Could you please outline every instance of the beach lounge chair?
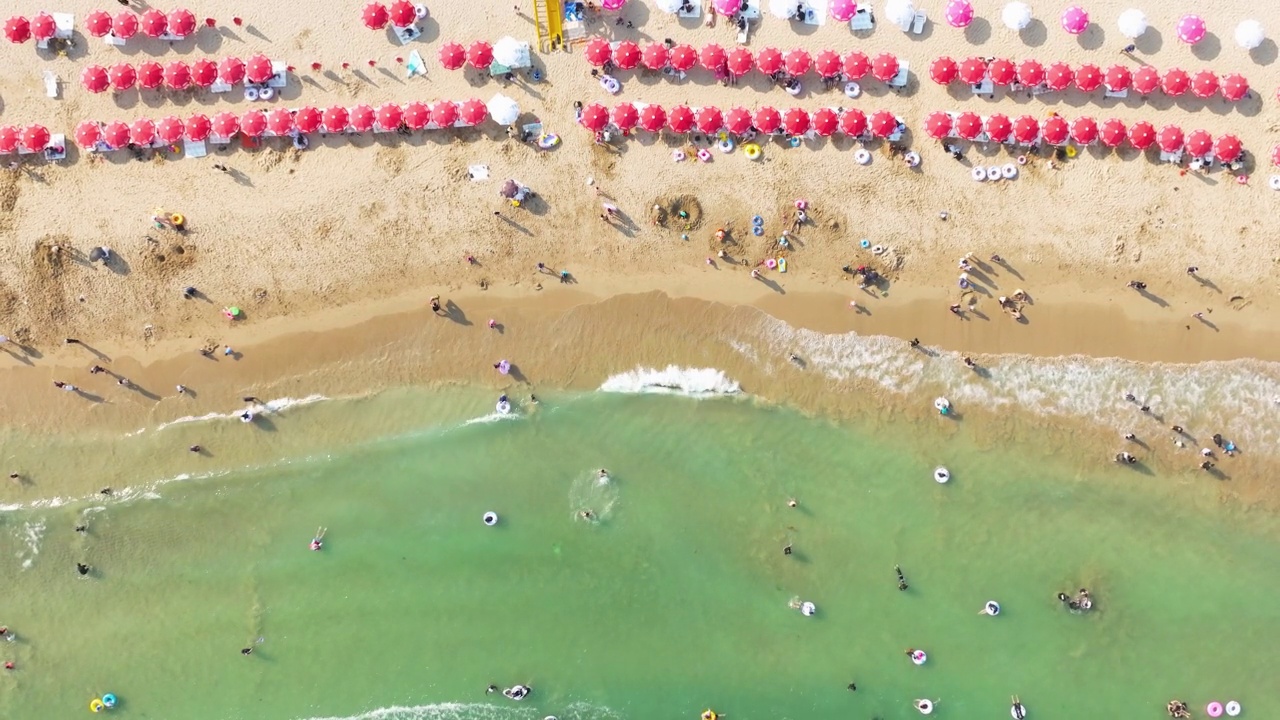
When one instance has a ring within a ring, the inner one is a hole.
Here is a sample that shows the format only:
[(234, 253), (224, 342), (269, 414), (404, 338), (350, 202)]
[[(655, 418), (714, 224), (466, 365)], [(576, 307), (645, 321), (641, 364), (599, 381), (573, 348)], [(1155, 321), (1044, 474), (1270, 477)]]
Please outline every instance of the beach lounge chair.
[(392, 26), (393, 31), (401, 45), (405, 45), (421, 35), (421, 30), (415, 25), (403, 28)]
[(48, 70), (42, 71), (42, 80), (47, 97), (54, 98), (58, 98), (59, 85), (57, 76), (55, 72)]
[(744, 45), (748, 44), (751, 27), (751, 23), (750, 20), (744, 20), (742, 28), (737, 34), (737, 43), (740, 45)]
[(899, 88), (906, 86), (909, 78), (909, 63), (905, 60), (900, 60), (897, 74), (887, 83), (889, 86)]
[(183, 138), (184, 156), (190, 158), (200, 158), (207, 156), (207, 146), (205, 141), (195, 141)]
[(1174, 153), (1162, 152), (1160, 154), (1160, 162), (1179, 163), (1181, 160), (1184, 152), (1180, 150)]
[(927, 16), (924, 10), (920, 10), (916, 12), (912, 23), (910, 33), (918, 35), (922, 34), (925, 25), (927, 21)]
[(986, 96), (992, 96), (994, 93), (994, 82), (988, 77), (984, 77), (981, 83), (971, 86), (972, 90), (975, 95)]
[(741, 16), (748, 20), (758, 19), (761, 17), (760, 4), (760, 0), (748, 0), (744, 8), (740, 13)]
[(50, 139), (44, 150), (45, 159), (49, 161), (56, 161), (66, 159), (66, 139), (64, 134), (51, 134)]
[(682, 18), (700, 18), (702, 14), (701, 0), (690, 0), (687, 6), (681, 8), (677, 13), (678, 16)]
[(874, 26), (874, 18), (870, 5), (863, 3), (859, 3), (856, 7), (855, 15), (850, 19), (850, 27), (851, 31), (872, 30)]
[(1113, 91), (1107, 88), (1104, 93), (1104, 96), (1110, 98), (1126, 98), (1128, 95), (1128, 87), (1117, 91)]
[(825, 0), (814, 0), (812, 1), (806, 1), (801, 3), (801, 16), (805, 24), (815, 26), (820, 26), (824, 24), (828, 13), (827, 4)]

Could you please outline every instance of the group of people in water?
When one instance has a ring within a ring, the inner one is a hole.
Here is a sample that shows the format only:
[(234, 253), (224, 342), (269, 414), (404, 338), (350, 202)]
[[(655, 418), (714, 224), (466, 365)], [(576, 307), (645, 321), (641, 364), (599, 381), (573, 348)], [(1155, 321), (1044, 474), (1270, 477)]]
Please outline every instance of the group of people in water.
[(1089, 592), (1086, 588), (1081, 588), (1073, 598), (1062, 591), (1057, 594), (1057, 599), (1069, 609), (1073, 611), (1087, 611), (1093, 609), (1093, 602)]

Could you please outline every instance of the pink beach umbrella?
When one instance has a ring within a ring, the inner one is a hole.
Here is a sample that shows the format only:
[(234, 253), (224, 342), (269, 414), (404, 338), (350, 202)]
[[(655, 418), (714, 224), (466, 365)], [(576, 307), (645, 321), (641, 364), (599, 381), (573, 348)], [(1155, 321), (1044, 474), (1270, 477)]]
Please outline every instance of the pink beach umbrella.
[(1225, 76), (1222, 80), (1221, 87), (1221, 91), (1225, 99), (1234, 102), (1243, 99), (1249, 92), (1249, 85), (1247, 79), (1243, 76), (1237, 73), (1232, 73)]
[(924, 127), (926, 134), (935, 139), (942, 139), (946, 137), (950, 134), (953, 125), (951, 117), (948, 113), (941, 111), (934, 111), (927, 116), (924, 123)]
[(1217, 160), (1224, 163), (1232, 162), (1238, 159), (1242, 153), (1242, 144), (1240, 140), (1237, 136), (1230, 134), (1220, 136), (1215, 142), (1213, 151)]
[(1163, 152), (1172, 153), (1179, 151), (1183, 148), (1185, 139), (1181, 129), (1172, 125), (1168, 125), (1161, 129), (1157, 135), (1156, 142), (1159, 147)]
[(609, 113), (607, 109), (598, 103), (591, 103), (584, 108), (579, 119), (580, 124), (590, 131), (595, 132), (601, 131), (609, 122)]
[(86, 120), (81, 122), (75, 127), (74, 136), (77, 144), (83, 148), (90, 148), (96, 145), (102, 139), (102, 129), (100, 123), (96, 121)]
[[(305, 106), (298, 109), (294, 116), (294, 123), (299, 132), (306, 133), (311, 133), (320, 130), (323, 124), (323, 113), (319, 108), (312, 106)], [(187, 126), (190, 128), (190, 119)]]
[(823, 49), (818, 52), (814, 59), (813, 68), (820, 77), (828, 79), (837, 77), (841, 74), (842, 66), (842, 61), (838, 53), (829, 49)]
[(346, 131), (349, 122), (349, 114), (346, 108), (339, 105), (329, 107), (322, 112), (322, 127), (325, 133), (338, 133)]
[(723, 118), (719, 109), (712, 106), (706, 106), (697, 111), (696, 116), (696, 124), (700, 132), (710, 135), (718, 132), (723, 126)]
[(221, 60), (218, 65), (218, 78), (223, 84), (233, 85), (242, 81), (245, 76), (245, 62), (238, 57), (230, 56)]
[(159, 139), (168, 144), (174, 144), (181, 141), (185, 133), (185, 125), (178, 117), (170, 115), (163, 118), (156, 124), (155, 132)]
[(871, 70), (871, 62), (869, 57), (865, 53), (855, 50), (844, 56), (842, 64), (842, 74), (846, 80), (858, 80), (864, 77)]
[[(466, 62), (474, 68), (481, 69), (487, 68), (491, 66), (493, 62), (493, 50), (491, 44), (485, 41), (477, 40), (468, 47), (466, 53)], [(607, 41), (605, 45), (607, 51)]]
[(621, 9), (625, 4), (627, 0), (603, 0), (602, 4), (602, 8), (607, 11), (616, 11)]
[(984, 125), (984, 129), (991, 142), (1002, 143), (1008, 140), (1013, 130), (1013, 125), (1011, 120), (1006, 116), (999, 113), (995, 113), (988, 118)]
[(362, 21), (368, 29), (379, 30), (385, 28), (389, 20), (389, 16), (386, 6), (379, 2), (373, 1), (365, 5), (361, 13)]
[(164, 80), (166, 85), (173, 89), (184, 89), (190, 86), (192, 82), (190, 67), (184, 62), (177, 60), (173, 60), (164, 68)]
[(388, 14), (391, 24), (396, 27), (403, 28), (412, 26), (417, 21), (417, 14), (414, 5), (406, 0), (395, 0), (389, 7)]
[(785, 111), (783, 115), (783, 130), (786, 134), (795, 136), (804, 134), (809, 130), (811, 123), (811, 118), (808, 112), (801, 108), (793, 107)]
[(1100, 134), (1100, 139), (1103, 144), (1108, 147), (1117, 147), (1124, 141), (1127, 135), (1127, 129), (1123, 121), (1117, 118), (1112, 117), (1104, 121), (1101, 127)]
[(1087, 116), (1083, 116), (1075, 119), (1071, 124), (1070, 135), (1072, 140), (1078, 144), (1083, 145), (1088, 145), (1096, 142), (1098, 138), (1099, 128), (1097, 122), (1092, 118)]
[(1103, 83), (1104, 78), (1101, 70), (1098, 66), (1091, 63), (1087, 63), (1077, 68), (1074, 75), (1074, 82), (1077, 88), (1082, 92), (1089, 93), (1098, 89)]
[(1176, 33), (1178, 38), (1181, 42), (1193, 45), (1199, 42), (1205, 37), (1207, 29), (1204, 21), (1199, 15), (1189, 14), (1181, 17), (1176, 26)]
[(934, 59), (930, 65), (930, 78), (936, 83), (942, 85), (948, 85), (956, 79), (958, 72), (958, 67), (956, 62), (948, 56), (941, 56)]
[(89, 65), (82, 70), (80, 77), (82, 85), (85, 89), (92, 93), (100, 93), (106, 90), (110, 87), (110, 82), (107, 68), (100, 65)]
[(830, 14), (832, 18), (838, 22), (847, 22), (851, 20), (856, 13), (857, 7), (856, 0), (833, 0), (830, 6)]
[(466, 61), (466, 51), (460, 43), (451, 41), (447, 41), (440, 46), (437, 56), (441, 64), (441, 66), (448, 70), (456, 70), (462, 67)]
[(758, 131), (766, 134), (775, 132), (781, 127), (782, 119), (781, 114), (775, 108), (768, 106), (762, 106), (755, 111), (753, 118), (753, 124)]
[[(430, 121), (441, 128), (454, 126), (458, 119), (458, 109), (456, 103), (448, 100), (439, 100), (430, 107)], [(590, 113), (590, 119), (588, 119), (588, 112), (584, 111), (584, 126), (589, 122), (593, 125), (599, 123), (597, 130), (602, 128), (607, 124), (608, 116), (607, 110), (598, 104), (594, 103), (587, 108)], [(601, 116), (604, 121), (598, 121)]]
[(86, 28), (92, 37), (103, 37), (109, 34), (112, 28), (112, 20), (110, 14), (103, 10), (98, 9), (89, 12), (86, 16), (85, 21)]
[[(16, 151), (19, 143), (20, 130), (16, 126), (10, 125), (0, 126), (0, 153), (12, 153)], [(127, 125), (126, 127), (126, 139), (127, 137)]]
[(349, 126), (354, 132), (361, 133), (369, 132), (372, 128), (375, 120), (375, 112), (372, 107), (367, 104), (361, 103), (348, 109)]
[(779, 72), (783, 69), (784, 61), (781, 51), (775, 47), (770, 46), (761, 49), (757, 55), (756, 64), (762, 74), (769, 75), (773, 75)]
[(140, 88), (145, 89), (154, 89), (163, 84), (164, 78), (164, 71), (162, 66), (157, 62), (148, 60), (141, 63), (137, 66), (137, 81)]
[(961, 112), (955, 119), (954, 124), (954, 131), (956, 135), (966, 140), (974, 140), (983, 132), (983, 123), (981, 117), (975, 113), (970, 111)]
[[(1271, 155), (1272, 164), (1275, 166), (1280, 166), (1280, 145), (1275, 145), (1272, 150)], [(3, 151), (4, 142), (4, 136), (3, 132), (4, 128), (0, 128), (0, 151)]]
[(717, 12), (728, 17), (734, 15), (740, 11), (742, 6), (741, 0), (714, 0), (713, 4)]
[(1045, 119), (1041, 126), (1041, 135), (1045, 142), (1051, 145), (1062, 145), (1066, 143), (1070, 134), (1070, 127), (1068, 122), (1062, 117), (1058, 115), (1052, 115)]
[(1017, 69), (1013, 62), (1006, 58), (995, 58), (989, 63), (987, 71), (989, 77), (996, 86), (1007, 86), (1012, 84), (1017, 78)]
[(31, 34), (37, 41), (41, 41), (51, 39), (56, 33), (56, 22), (52, 16), (47, 12), (41, 11), (34, 16), (30, 23)]
[(261, 84), (267, 82), (274, 74), (271, 61), (266, 55), (259, 53), (249, 58), (246, 64), (245, 71), (245, 75), (249, 82), (257, 84)]
[(843, 111), (840, 116), (839, 124), (841, 132), (850, 137), (858, 137), (866, 133), (868, 126), (868, 120), (866, 116), (862, 111), (855, 108), (850, 108)]
[(31, 35), (30, 24), (26, 17), (20, 16), (12, 16), (5, 21), (4, 28), (4, 33), (7, 39), (11, 42), (17, 44), (23, 43), (30, 39)]
[(695, 116), (693, 110), (686, 105), (680, 104), (672, 108), (668, 113), (668, 127), (674, 132), (682, 134), (690, 131), (695, 126)]
[(196, 86), (203, 87), (208, 87), (216, 81), (217, 77), (217, 65), (213, 60), (206, 58), (200, 58), (193, 62), (191, 66), (191, 77), (192, 81)]
[(1061, 26), (1068, 33), (1072, 35), (1078, 35), (1083, 33), (1088, 27), (1090, 22), (1088, 13), (1084, 9), (1079, 6), (1070, 6), (1063, 13), (1061, 19)]
[(1196, 72), (1191, 81), (1191, 90), (1197, 97), (1206, 99), (1213, 96), (1219, 90), (1219, 81), (1216, 74), (1207, 69), (1203, 69)]
[(1048, 89), (1052, 91), (1061, 91), (1066, 89), (1070, 85), (1074, 78), (1074, 74), (1070, 66), (1064, 62), (1059, 61), (1053, 63), (1047, 68), (1045, 76), (1045, 84)]
[(184, 38), (189, 36), (195, 32), (196, 26), (196, 18), (191, 10), (183, 8), (179, 8), (169, 12), (167, 16), (168, 33), (179, 38)]
[(630, 70), (635, 68), (640, 64), (641, 56), (641, 52), (639, 46), (634, 41), (628, 40), (620, 41), (613, 52), (613, 59), (616, 67), (622, 70)]
[(974, 10), (970, 0), (949, 0), (946, 6), (944, 14), (949, 25), (955, 28), (964, 28), (970, 25), (974, 18)]
[(127, 90), (133, 87), (136, 83), (137, 79), (137, 75), (133, 66), (126, 63), (118, 63), (109, 68), (108, 75), (112, 86), (114, 90), (119, 91)]
[(141, 118), (133, 122), (130, 126), (130, 142), (135, 145), (139, 145), (143, 146), (150, 145), (156, 139), (156, 127), (154, 122), (147, 118)]
[(755, 58), (751, 51), (744, 47), (737, 47), (727, 53), (726, 68), (731, 75), (740, 77), (746, 75), (754, 66)]
[(631, 102), (622, 102), (615, 106), (611, 113), (611, 121), (617, 128), (623, 131), (629, 131), (637, 125), (639, 119), (637, 110)]
[(293, 115), (286, 109), (282, 107), (277, 107), (269, 111), (266, 115), (266, 128), (272, 134), (278, 136), (283, 136), (288, 134), (295, 128), (295, 123)]
[(872, 64), (872, 75), (878, 80), (885, 82), (892, 80), (897, 74), (899, 69), (899, 62), (896, 56), (888, 52), (884, 52), (876, 56)]
[(869, 122), (869, 129), (874, 136), (881, 138), (886, 138), (894, 134), (898, 127), (898, 118), (891, 112), (883, 109), (874, 111), (870, 117)]
[(746, 133), (751, 128), (751, 112), (744, 107), (736, 106), (729, 109), (724, 115), (724, 128), (730, 133), (738, 135)]
[(667, 115), (664, 109), (660, 105), (647, 105), (641, 110), (638, 125), (643, 130), (656, 133), (661, 131), (666, 124), (667, 120)]
[(137, 32), (139, 28), (139, 24), (138, 15), (130, 11), (122, 11), (113, 16), (111, 33), (117, 38), (122, 40), (126, 40), (133, 37)]
[(1153, 66), (1145, 65), (1138, 68), (1132, 75), (1132, 86), (1135, 91), (1142, 95), (1149, 95), (1160, 87), (1160, 76), (1158, 71)]
[[(121, 120), (109, 122), (103, 130), (103, 134), (102, 139), (108, 146), (114, 149), (120, 149), (126, 147), (129, 143), (129, 125)], [(0, 134), (0, 151), (3, 151), (4, 147), (2, 134)]]
[(641, 56), (641, 62), (643, 66), (649, 69), (658, 71), (662, 70), (666, 67), (669, 56), (669, 52), (664, 43), (655, 42), (650, 44), (643, 48)]
[(140, 28), (145, 35), (153, 38), (157, 38), (164, 34), (167, 30), (167, 18), (163, 11), (153, 8), (148, 8), (140, 17)]
[(839, 115), (836, 110), (828, 107), (823, 107), (815, 111), (811, 116), (811, 124), (814, 131), (818, 136), (827, 137), (833, 135), (837, 130), (839, 123)]
[(600, 37), (593, 37), (586, 45), (584, 49), (584, 57), (590, 64), (597, 67), (601, 67), (607, 64), (612, 59), (612, 50), (607, 39)]
[(414, 100), (404, 106), (402, 119), (406, 126), (411, 130), (419, 130), (425, 127), (431, 121), (431, 114), (429, 106), (424, 102)]
[(685, 44), (676, 45), (669, 53), (669, 63), (672, 69), (678, 72), (686, 72), (692, 68), (697, 62), (698, 56), (697, 52), (692, 46)]
[(1185, 149), (1192, 157), (1203, 157), (1207, 155), (1212, 151), (1213, 145), (1213, 139), (1208, 131), (1201, 129), (1192, 130), (1186, 137), (1185, 142)]
[(784, 68), (789, 75), (797, 77), (807, 72), (812, 67), (812, 59), (808, 52), (802, 49), (796, 48), (787, 52), (784, 58)]
[(1149, 147), (1155, 142), (1157, 134), (1154, 127), (1150, 122), (1144, 121), (1139, 121), (1130, 126), (1128, 133), (1128, 139), (1131, 145), (1138, 149), (1143, 150)]
[(186, 138), (192, 141), (198, 142), (207, 139), (211, 131), (212, 125), (210, 119), (206, 115), (197, 113), (188, 117), (184, 123)]

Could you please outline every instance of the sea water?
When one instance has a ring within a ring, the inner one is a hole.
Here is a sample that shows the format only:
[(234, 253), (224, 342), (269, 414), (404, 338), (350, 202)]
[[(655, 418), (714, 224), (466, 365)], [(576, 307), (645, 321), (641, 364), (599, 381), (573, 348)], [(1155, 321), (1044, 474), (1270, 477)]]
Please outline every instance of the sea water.
[[(758, 402), (723, 373), (667, 369), (615, 376), (595, 393), (552, 394), (505, 417), (492, 412), (493, 397), (476, 391), (397, 390), (366, 398), (316, 401), (276, 414), (268, 431), (227, 419), (198, 419), (121, 438), (71, 438), (55, 451), (100, 458), (108, 445), (120, 448), (95, 466), (114, 493), (24, 503), (0, 514), (0, 619), (16, 638), (0, 647), (15, 669), (0, 674), (0, 717), (74, 718), (107, 691), (121, 698), (115, 714), (150, 718), (289, 720), (344, 718), (395, 720), (694, 718), (710, 707), (735, 719), (916, 717), (914, 698), (934, 699), (938, 718), (1005, 718), (1017, 694), (1035, 719), (1161, 717), (1168, 699), (1184, 699), (1200, 714), (1207, 702), (1237, 699), (1252, 718), (1278, 715), (1280, 531), (1273, 515), (1221, 502), (1210, 477), (1180, 481), (1103, 464), (1086, 475), (1044, 451), (1043, 437), (1016, 431), (998, 449), (979, 448), (970, 434), (905, 420), (842, 424)], [(221, 447), (240, 437), (238, 451), (207, 459), (215, 470), (174, 474), (190, 441)], [(1089, 587), (1097, 607), (1087, 615), (1070, 613), (1054, 596)], [(534, 689), (522, 703), (485, 690), (519, 683)], [(817, 604), (812, 618), (791, 609), (795, 599)], [(998, 618), (978, 614), (987, 599), (1002, 603)], [(916, 667), (905, 649), (924, 649), (929, 661)], [(900, 565), (910, 588), (899, 591), (893, 566)], [(938, 465), (949, 467), (950, 483), (933, 481)], [(323, 550), (307, 548), (322, 531)]]

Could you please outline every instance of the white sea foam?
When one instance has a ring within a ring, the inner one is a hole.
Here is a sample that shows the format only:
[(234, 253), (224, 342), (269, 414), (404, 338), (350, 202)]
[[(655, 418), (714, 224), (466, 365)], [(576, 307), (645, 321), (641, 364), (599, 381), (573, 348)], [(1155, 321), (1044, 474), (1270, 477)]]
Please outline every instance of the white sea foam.
[[(348, 716), (331, 716), (309, 718), (305, 720), (538, 720), (546, 714), (531, 707), (522, 707), (510, 705), (467, 703), (438, 703), (427, 705), (382, 707), (359, 714)], [(551, 713), (562, 720), (619, 720), (621, 716), (609, 708), (583, 703), (573, 703), (558, 712)]]
[(503, 421), (517, 420), (524, 417), (513, 409), (510, 413), (500, 413), (496, 411), (485, 415), (469, 419), (463, 422), (461, 426), (469, 426), (479, 424), (485, 424)]
[[(1280, 447), (1280, 423), (1273, 422), (1280, 414), (1280, 364), (1253, 360), (1242, 360), (1193, 364), (1142, 363), (1119, 359), (1072, 356), (1047, 358), (1017, 355), (987, 357), (981, 374), (966, 367), (957, 352), (926, 353), (909, 347), (906, 342), (885, 336), (831, 335), (795, 328), (773, 318), (766, 318), (757, 338), (739, 338), (731, 346), (745, 357), (780, 358), (771, 363), (781, 365), (790, 352), (801, 356), (809, 370), (819, 372), (838, 383), (870, 383), (901, 396), (917, 396), (922, 404), (930, 404), (935, 395), (946, 395), (961, 412), (967, 406), (1092, 420), (1128, 431), (1139, 421), (1138, 405), (1148, 405), (1168, 424), (1178, 423), (1194, 433), (1221, 432), (1247, 451), (1270, 452)], [(1136, 405), (1123, 399), (1130, 392), (1140, 401)]]
[[(289, 408), (303, 406), (329, 400), (328, 396), (313, 394), (300, 398), (292, 398), (288, 397), (269, 400), (262, 404), (254, 406), (255, 412), (266, 415), (278, 414)], [(219, 413), (215, 412), (197, 416), (185, 416), (166, 422), (162, 423), (153, 429), (141, 428), (130, 433), (126, 436), (135, 436), (151, 431), (159, 431), (170, 427), (187, 424), (221, 420), (234, 420), (239, 421), (243, 409), (227, 413)]]
[(740, 384), (726, 376), (723, 371), (712, 368), (687, 368), (671, 365), (661, 370), (639, 367), (634, 370), (609, 376), (598, 390), (604, 392), (628, 394), (673, 394), (691, 397), (709, 397), (741, 394)]
[(35, 558), (39, 555), (41, 541), (47, 528), (45, 518), (38, 518), (26, 522), (16, 530), (17, 537), (23, 542), (24, 546), (16, 555), (21, 562), (21, 567), (25, 570), (33, 566)]

